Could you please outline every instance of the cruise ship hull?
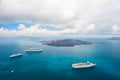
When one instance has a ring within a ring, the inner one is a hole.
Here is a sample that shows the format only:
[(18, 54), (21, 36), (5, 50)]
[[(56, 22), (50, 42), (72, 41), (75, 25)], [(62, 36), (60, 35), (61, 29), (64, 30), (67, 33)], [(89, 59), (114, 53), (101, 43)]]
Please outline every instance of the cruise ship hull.
[(77, 69), (90, 68), (94, 67), (96, 64), (91, 63), (89, 64), (84, 63), (82, 64), (76, 63), (78, 64), (72, 64), (72, 68)]
[(21, 54), (14, 54), (8, 57), (13, 58), (24, 56)]
[(42, 52), (42, 50), (27, 50), (24, 52), (29, 53), (33, 53)]

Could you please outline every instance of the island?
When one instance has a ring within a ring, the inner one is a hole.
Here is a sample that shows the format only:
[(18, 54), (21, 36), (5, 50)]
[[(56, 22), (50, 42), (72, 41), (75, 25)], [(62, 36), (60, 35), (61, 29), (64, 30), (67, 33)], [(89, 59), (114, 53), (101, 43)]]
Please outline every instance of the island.
[(77, 45), (89, 45), (93, 43), (91, 42), (85, 41), (74, 39), (65, 39), (63, 40), (49, 40), (41, 41), (42, 44), (51, 46), (62, 47), (71, 47)]
[(120, 40), (120, 37), (110, 37), (112, 38), (108, 38), (108, 40)]

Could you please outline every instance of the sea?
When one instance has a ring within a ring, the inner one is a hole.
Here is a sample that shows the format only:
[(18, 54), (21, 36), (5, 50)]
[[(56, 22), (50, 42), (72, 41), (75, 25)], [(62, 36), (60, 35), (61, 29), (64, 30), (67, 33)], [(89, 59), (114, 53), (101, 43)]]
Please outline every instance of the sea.
[[(89, 45), (79, 45), (72, 47), (58, 47), (45, 45), (41, 44), (41, 41), (45, 40), (58, 39), (66, 39), (64, 38), (55, 38), (51, 37), (53, 38), (0, 38), (0, 80), (120, 80), (120, 40), (109, 40), (105, 38), (81, 38), (79, 37), (75, 39), (78, 39), (86, 41), (90, 41), (94, 43), (95, 44)], [(74, 63), (85, 62), (86, 62), (89, 61), (96, 64), (96, 66), (92, 68), (78, 69), (73, 69), (71, 65)], [(30, 53), (26, 53), (25, 50), (29, 48), (40, 48), (44, 50), (42, 52)], [(11, 59), (9, 56), (16, 53), (21, 53), (24, 55), (23, 56)], [(7, 67), (9, 69), (4, 69)]]

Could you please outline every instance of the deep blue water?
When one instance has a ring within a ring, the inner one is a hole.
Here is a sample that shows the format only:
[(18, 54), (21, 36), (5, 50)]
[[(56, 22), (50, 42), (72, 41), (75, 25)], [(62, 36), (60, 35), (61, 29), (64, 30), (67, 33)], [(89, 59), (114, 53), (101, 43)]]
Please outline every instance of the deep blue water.
[[(90, 40), (98, 43), (91, 45), (86, 45), (70, 47), (56, 47), (44, 45), (38, 42), (43, 39), (0, 39), (0, 80), (120, 80), (120, 41), (113, 41), (102, 39), (84, 39), (86, 40)], [(83, 69), (75, 70), (71, 68), (71, 64), (73, 63), (82, 62), (87, 62), (85, 61), (90, 61), (97, 64), (94, 68)], [(43, 50), (43, 52), (37, 53), (25, 53), (24, 50), (31, 47), (40, 48), (44, 49)], [(20, 57), (12, 59), (9, 58), (9, 55), (16, 53), (17, 53), (20, 52), (24, 54), (22, 57)], [(10, 68), (11, 69), (7, 70), (2, 69), (6, 66), (9, 66)], [(11, 73), (11, 70), (14, 70), (14, 73)]]

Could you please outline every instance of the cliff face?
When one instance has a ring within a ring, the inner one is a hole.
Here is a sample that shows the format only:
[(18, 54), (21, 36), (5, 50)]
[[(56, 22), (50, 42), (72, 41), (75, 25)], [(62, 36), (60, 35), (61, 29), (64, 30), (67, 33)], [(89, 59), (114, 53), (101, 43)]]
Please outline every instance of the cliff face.
[(61, 46), (65, 47), (63, 46), (69, 46), (82, 45), (88, 45), (93, 43), (85, 41), (84, 41), (73, 39), (66, 39), (62, 40), (52, 40), (42, 41), (42, 44), (47, 45), (54, 46), (56, 46), (61, 47), (59, 46), (63, 47)]

